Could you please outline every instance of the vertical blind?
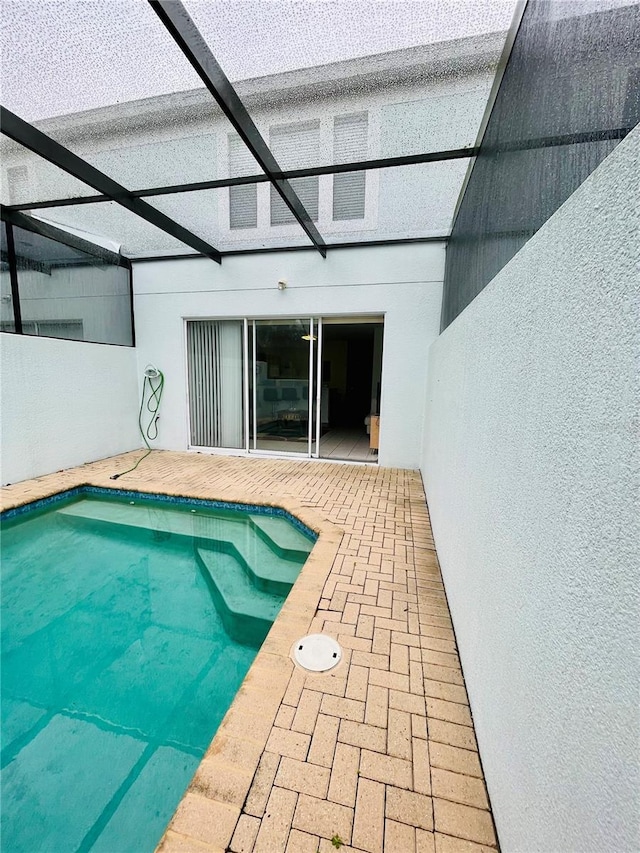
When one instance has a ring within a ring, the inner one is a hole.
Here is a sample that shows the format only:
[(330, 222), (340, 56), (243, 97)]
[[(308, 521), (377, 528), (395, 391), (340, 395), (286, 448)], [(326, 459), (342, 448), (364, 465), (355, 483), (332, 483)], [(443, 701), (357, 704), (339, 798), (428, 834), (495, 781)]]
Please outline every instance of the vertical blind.
[(244, 444), (243, 431), (243, 370), (242, 321), (188, 321), (187, 326), (188, 382), (189, 392), (190, 442), (193, 447), (208, 447), (242, 448)]

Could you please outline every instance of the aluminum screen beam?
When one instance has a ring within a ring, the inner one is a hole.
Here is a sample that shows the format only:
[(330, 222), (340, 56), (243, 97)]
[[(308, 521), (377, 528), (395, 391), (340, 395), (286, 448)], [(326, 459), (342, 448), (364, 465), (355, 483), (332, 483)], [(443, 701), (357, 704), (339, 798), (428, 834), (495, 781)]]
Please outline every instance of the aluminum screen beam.
[[(442, 151), (367, 160), (297, 169), (278, 173), (276, 177), (288, 180), (299, 178), (392, 168), (461, 159), (471, 159), (477, 156), (479, 148), (470, 147)], [(600, 141), (621, 139), (631, 131), (632, 127), (616, 127), (607, 129), (521, 140), (503, 146), (499, 151), (529, 150)], [(132, 198), (142, 198), (270, 182), (268, 175), (262, 174), (242, 176), (140, 189), (128, 191)], [(71, 198), (63, 198), (5, 205), (6, 210), (29, 210), (105, 202), (112, 199), (104, 194)]]
[[(327, 252), (343, 249), (353, 249), (424, 243), (447, 243), (449, 237), (448, 233), (439, 236), (400, 238), (356, 241), (337, 243), (326, 243)], [(300, 246), (265, 247), (250, 249), (239, 249), (222, 251), (222, 258), (236, 256), (316, 251), (313, 245), (299, 245)], [(197, 259), (198, 255), (192, 253), (188, 254), (160, 255), (131, 257), (132, 263), (184, 260)]]
[(131, 263), (128, 258), (96, 244), (81, 238), (63, 229), (18, 212), (3, 208), (0, 215), (2, 219), (8, 225), (18, 227), (67, 246), (95, 258), (102, 263), (121, 266), (131, 270)]
[(218, 250), (143, 200), (132, 196), (127, 189), (45, 134), (4, 107), (0, 107), (0, 124), (4, 134), (49, 162), (98, 191), (102, 194), (156, 227), (220, 264), (221, 256)]
[(23, 334), (20, 299), (18, 282), (14, 235), (11, 223), (5, 221), (7, 246), (7, 251), (14, 318), (14, 329), (17, 334)]
[[(358, 161), (329, 165), (304, 168), (277, 173), (275, 177), (279, 179), (290, 180), (298, 178), (382, 169), (446, 161), (456, 159), (466, 159), (476, 156), (477, 148), (462, 148), (443, 151)], [(270, 182), (269, 176), (262, 174), (242, 176), (140, 189), (128, 191), (132, 197), (149, 197)], [(110, 200), (107, 196), (97, 195), (7, 205), (8, 209), (25, 210), (101, 202)]]
[(147, 0), (231, 123), (293, 215), (322, 256), (326, 258), (326, 247), (323, 239), (298, 196), (286, 178), (277, 177), (283, 173), (267, 144), (262, 137), (240, 98), (215, 58), (195, 24), (179, 0)]
[(3, 205), (3, 210), (14, 211), (23, 211), (36, 210), (46, 208), (72, 206), (107, 202), (112, 200), (109, 196), (101, 194), (97, 195), (74, 197), (68, 197), (57, 199), (48, 199), (44, 201), (38, 201)]

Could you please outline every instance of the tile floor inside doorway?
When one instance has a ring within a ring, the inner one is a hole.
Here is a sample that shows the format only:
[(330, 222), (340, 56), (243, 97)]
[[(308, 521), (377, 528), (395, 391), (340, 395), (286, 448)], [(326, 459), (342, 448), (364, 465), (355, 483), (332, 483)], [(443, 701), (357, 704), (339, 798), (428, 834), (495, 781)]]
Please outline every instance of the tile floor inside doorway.
[[(323, 434), (320, 440), (320, 458), (344, 461), (377, 463), (379, 455), (370, 448), (370, 440), (364, 429), (354, 428), (334, 428)], [(282, 453), (295, 453), (306, 454), (308, 449), (308, 440), (291, 438), (287, 440), (260, 436), (258, 440), (258, 451), (272, 451)], [(315, 452), (315, 442), (313, 446)]]
[[(129, 466), (140, 454), (127, 454), (3, 488), (3, 509), (83, 483), (212, 498), (282, 504), (319, 530), (320, 539), (177, 810), (159, 849), (164, 853), (224, 853), (334, 853), (491, 853), (496, 842), (469, 708), (419, 473), (371, 466), (328, 465), (319, 462), (237, 458), (156, 451), (133, 473), (113, 482), (108, 476)], [(294, 638), (321, 630), (338, 639), (345, 651), (343, 662), (331, 674), (309, 674), (295, 667), (288, 654)]]
[(320, 438), (320, 458), (366, 462), (377, 462), (378, 455), (370, 447), (370, 438), (364, 429), (354, 428), (336, 428), (330, 430)]

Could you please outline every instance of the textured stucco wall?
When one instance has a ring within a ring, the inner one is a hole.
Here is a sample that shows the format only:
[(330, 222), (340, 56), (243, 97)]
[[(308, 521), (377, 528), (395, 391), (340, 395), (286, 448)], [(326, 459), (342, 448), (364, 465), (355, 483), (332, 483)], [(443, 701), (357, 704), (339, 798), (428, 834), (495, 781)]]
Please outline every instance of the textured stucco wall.
[[(163, 370), (166, 379), (157, 446), (167, 449), (186, 450), (189, 443), (187, 411), (186, 358), (183, 318), (293, 317), (306, 318), (310, 316), (384, 314), (384, 328), (379, 463), (386, 466), (418, 469), (423, 421), (422, 401), (425, 395), (428, 347), (438, 334), (444, 261), (444, 244), (366, 248), (330, 252), (325, 260), (317, 252), (289, 253), (225, 257), (221, 266), (207, 259), (134, 263), (134, 293), (139, 374), (149, 361)], [(277, 288), (277, 280), (286, 278), (289, 286), (281, 293)]]
[(138, 398), (135, 351), (131, 348), (8, 334), (0, 334), (0, 403), (2, 448), (1, 465), (2, 484), (12, 483), (105, 457), (142, 446), (137, 426)]
[(640, 129), (633, 131), (431, 347), (422, 474), (502, 849), (507, 853), (620, 853), (640, 850), (639, 743), (639, 457), (638, 453), (640, 244), (639, 219)]

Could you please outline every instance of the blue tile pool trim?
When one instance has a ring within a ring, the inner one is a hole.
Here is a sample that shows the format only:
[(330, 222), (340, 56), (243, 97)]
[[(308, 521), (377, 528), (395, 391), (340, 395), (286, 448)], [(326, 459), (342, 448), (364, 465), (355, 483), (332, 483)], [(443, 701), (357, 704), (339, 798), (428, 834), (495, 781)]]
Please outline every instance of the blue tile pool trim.
[(84, 487), (74, 487), (74, 488), (43, 498), (6, 510), (0, 513), (0, 521), (7, 521), (38, 510), (50, 508), (61, 502), (80, 495), (84, 492)]
[(318, 535), (292, 514), (279, 507), (230, 502), (118, 489), (112, 489), (87, 485), (77, 487), (6, 510), (0, 514), (0, 521), (8, 521), (38, 510), (53, 508), (56, 504), (78, 496), (89, 495), (103, 496), (118, 499), (132, 499), (144, 502), (159, 502), (189, 507), (197, 507), (216, 510), (226, 510), (234, 512), (248, 512), (255, 515), (264, 515), (285, 518), (313, 543), (317, 540)]

